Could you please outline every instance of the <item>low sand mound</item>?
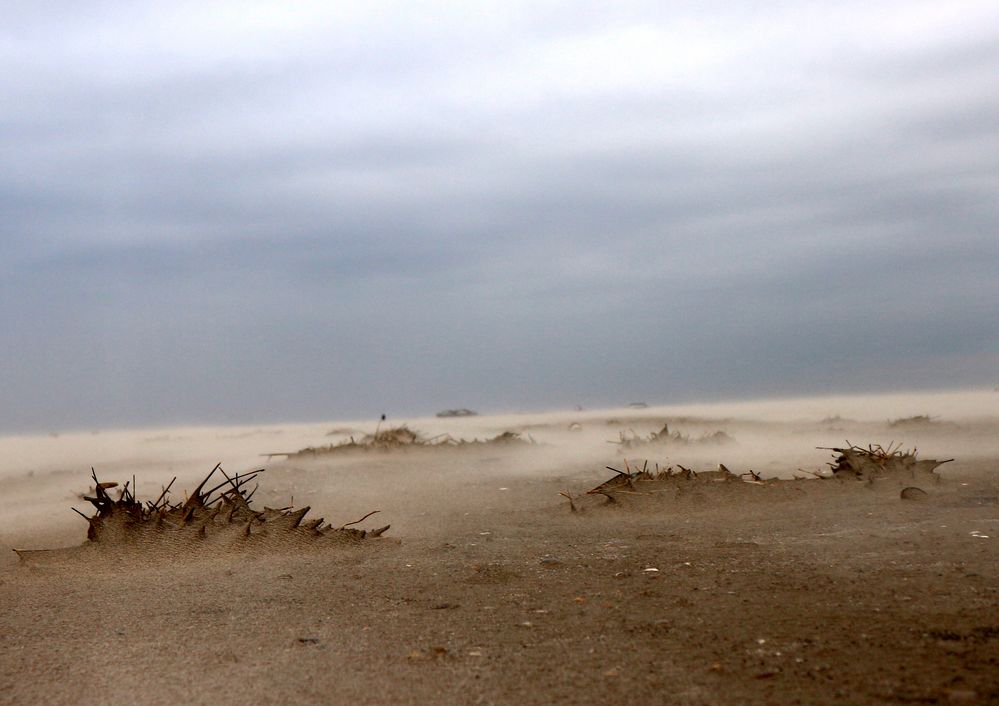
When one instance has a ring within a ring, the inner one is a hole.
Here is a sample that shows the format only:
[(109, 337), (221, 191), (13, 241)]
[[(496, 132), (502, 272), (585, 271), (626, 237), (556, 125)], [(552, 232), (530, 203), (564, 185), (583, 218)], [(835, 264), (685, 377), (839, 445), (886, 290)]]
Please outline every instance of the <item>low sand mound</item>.
[[(94, 494), (82, 496), (96, 508), (96, 514), (89, 517), (80, 513), (89, 522), (86, 547), (119, 551), (130, 549), (194, 552), (206, 548), (278, 548), (352, 542), (380, 536), (389, 529), (389, 525), (370, 530), (352, 528), (378, 511), (370, 512), (359, 520), (336, 527), (325, 523), (323, 518), (304, 520), (310, 508), (267, 508), (258, 511), (251, 506), (251, 499), (257, 488), (247, 491), (248, 486), (263, 470), (229, 478), (218, 464), (201, 482), (183, 503), (169, 503), (170, 482), (155, 501), (140, 502), (127, 482), (117, 492), (117, 498), (112, 498), (108, 491), (119, 486), (117, 482), (102, 482), (93, 474)], [(226, 479), (208, 491), (203, 490), (217, 471)], [(45, 555), (50, 551), (17, 551), (20, 557), (30, 559)]]

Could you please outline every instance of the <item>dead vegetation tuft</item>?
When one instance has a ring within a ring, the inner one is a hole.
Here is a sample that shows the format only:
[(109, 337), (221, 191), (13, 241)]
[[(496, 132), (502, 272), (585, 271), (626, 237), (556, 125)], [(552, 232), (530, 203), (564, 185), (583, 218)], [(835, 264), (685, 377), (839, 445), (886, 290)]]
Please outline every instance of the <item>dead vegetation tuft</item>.
[(699, 437), (693, 438), (678, 431), (670, 431), (668, 423), (664, 423), (662, 429), (644, 436), (638, 434), (631, 429), (619, 432), (619, 440), (610, 442), (618, 445), (622, 451), (651, 446), (691, 446), (695, 445), (714, 446), (734, 443), (735, 439), (725, 432), (720, 430), (705, 434)]
[(935, 472), (936, 468), (954, 459), (939, 461), (933, 459), (919, 460), (915, 449), (905, 451), (891, 442), (886, 448), (877, 443), (864, 447), (851, 444), (847, 441), (848, 446), (843, 448), (827, 448), (837, 454), (834, 462), (828, 464), (831, 468), (834, 477), (870, 481), (888, 477), (916, 479), (920, 476), (931, 476), (935, 482), (939, 477)]
[[(625, 489), (638, 492), (638, 483), (668, 483), (673, 485), (690, 482), (703, 483), (742, 483), (743, 478), (732, 473), (723, 465), (719, 464), (718, 469), (714, 471), (698, 472), (682, 465), (661, 467), (656, 463), (651, 469), (646, 461), (641, 469), (632, 471), (626, 460), (626, 472), (607, 465), (607, 470), (613, 471), (616, 475), (587, 492), (587, 494), (605, 494), (608, 490)], [(753, 478), (757, 479), (756, 473), (749, 471)]]
[(904, 428), (923, 427), (936, 424), (935, 420), (928, 415), (916, 415), (914, 416), (894, 419), (888, 422), (889, 428)]
[(645, 461), (640, 468), (631, 468), (626, 459), (625, 470), (607, 466), (615, 475), (578, 497), (566, 492), (559, 493), (568, 500), (571, 513), (583, 512), (585, 501), (593, 496), (603, 496), (607, 504), (615, 504), (627, 497), (634, 499), (642, 498), (663, 497), (673, 500), (692, 500), (699, 502), (707, 499), (702, 491), (708, 488), (714, 491), (724, 488), (726, 493), (738, 492), (751, 484), (762, 485), (761, 477), (752, 471), (737, 476), (720, 463), (717, 470), (698, 472), (681, 464), (662, 466)]
[(335, 444), (304, 448), (294, 452), (287, 452), (263, 454), (268, 457), (277, 456), (286, 456), (296, 458), (334, 454), (361, 452), (386, 452), (425, 448), (465, 448), (479, 446), (512, 446), (537, 444), (531, 436), (525, 438), (518, 432), (506, 431), (488, 439), (457, 439), (448, 434), (444, 434), (428, 438), (404, 425), (383, 430), (377, 430), (358, 439), (351, 435), (348, 439)]
[[(336, 541), (353, 541), (380, 536), (390, 528), (389, 524), (369, 531), (353, 527), (379, 511), (373, 511), (358, 520), (337, 526), (325, 523), (324, 518), (305, 520), (309, 507), (295, 509), (291, 507), (254, 509), (250, 502), (257, 489), (256, 479), (264, 469), (230, 477), (218, 463), (183, 502), (170, 503), (169, 494), (176, 477), (164, 488), (155, 501), (139, 501), (135, 494), (135, 479), (125, 482), (113, 498), (109, 491), (119, 487), (118, 482), (100, 482), (92, 468), (93, 494), (83, 498), (97, 509), (92, 517), (72, 508), (88, 522), (87, 544), (110, 548), (179, 549), (187, 550), (201, 546), (285, 546), (296, 543), (309, 544)], [(205, 487), (217, 472), (226, 479), (205, 491)], [(39, 553), (19, 551), (19, 555), (26, 556)]]
[[(639, 468), (634, 468), (625, 460), (625, 470), (607, 466), (615, 475), (581, 495), (575, 496), (567, 492), (559, 493), (568, 500), (571, 513), (581, 512), (587, 496), (603, 496), (609, 506), (627, 497), (650, 497), (659, 496), (675, 500), (690, 499), (705, 501), (712, 497), (753, 492), (752, 488), (762, 486), (772, 490), (767, 497), (793, 497), (794, 493), (781, 495), (780, 490), (802, 491), (805, 487), (814, 487), (814, 479), (828, 479), (865, 481), (868, 486), (879, 480), (893, 480), (903, 485), (916, 481), (940, 482), (935, 469), (951, 460), (918, 460), (915, 450), (905, 451), (891, 443), (886, 447), (872, 444), (865, 448), (847, 443), (848, 447), (828, 449), (836, 454), (835, 461), (828, 464), (833, 472), (806, 471), (812, 478), (797, 475), (792, 479), (764, 478), (753, 470), (736, 475), (721, 463), (716, 470), (699, 472), (680, 464), (650, 467), (648, 460)], [(916, 487), (908, 487), (901, 497), (908, 500), (925, 491)]]

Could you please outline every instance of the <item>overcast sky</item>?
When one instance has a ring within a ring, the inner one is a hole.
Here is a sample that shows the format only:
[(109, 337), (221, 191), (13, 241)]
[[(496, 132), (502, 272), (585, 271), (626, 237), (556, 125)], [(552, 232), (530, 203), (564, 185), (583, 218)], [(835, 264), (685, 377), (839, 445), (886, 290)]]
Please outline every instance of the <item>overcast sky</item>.
[(0, 3), (0, 432), (187, 422), (252, 422), (427, 413), (462, 405), (486, 411), (856, 391), (999, 384), (999, 6), (994, 2), (499, 2), (9, 2)]

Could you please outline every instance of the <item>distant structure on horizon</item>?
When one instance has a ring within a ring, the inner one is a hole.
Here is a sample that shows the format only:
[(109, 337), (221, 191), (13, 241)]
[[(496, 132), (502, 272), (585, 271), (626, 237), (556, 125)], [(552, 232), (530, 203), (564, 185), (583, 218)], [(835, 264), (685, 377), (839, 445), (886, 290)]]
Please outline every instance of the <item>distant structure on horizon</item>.
[(437, 413), (436, 416), (440, 418), (477, 416), (478, 412), (465, 408), (461, 408), (459, 409), (451, 409), (442, 411)]

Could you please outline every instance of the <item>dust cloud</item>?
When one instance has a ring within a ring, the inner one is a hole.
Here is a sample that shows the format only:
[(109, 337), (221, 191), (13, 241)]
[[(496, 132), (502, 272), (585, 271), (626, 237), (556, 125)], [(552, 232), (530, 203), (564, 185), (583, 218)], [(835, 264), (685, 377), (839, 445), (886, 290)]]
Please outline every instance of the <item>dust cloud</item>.
[[(103, 478), (123, 482), (134, 477), (139, 497), (154, 497), (175, 476), (174, 493), (193, 486), (219, 460), (230, 474), (264, 468), (259, 499), (268, 505), (311, 505), (316, 512), (347, 520), (378, 508), (397, 533), (408, 535), (440, 530), (449, 518), (507, 507), (504, 495), (512, 485), (563, 480), (567, 487), (603, 479), (607, 466), (680, 464), (702, 470), (722, 463), (738, 474), (752, 469), (766, 477), (792, 478), (802, 470), (821, 470), (829, 460), (829, 452), (820, 448), (852, 443), (897, 443), (931, 457), (958, 458), (946, 472), (958, 474), (982, 458), (999, 455), (999, 393), (980, 390), (882, 395), (820, 397), (707, 404), (471, 416), (467, 417), (336, 421), (306, 424), (116, 430), (0, 438), (0, 488), (5, 501), (0, 508), (0, 545), (25, 549), (79, 544), (87, 526), (70, 508), (89, 509), (81, 495), (87, 490), (91, 466)], [(508, 448), (416, 448), (404, 451), (320, 455), (312, 459), (285, 456), (304, 448), (327, 445), (404, 423), (427, 438), (486, 439), (511, 430), (534, 443)], [(621, 438), (641, 439), (660, 431), (664, 425), (690, 442), (625, 446)], [(698, 443), (719, 430), (733, 439), (729, 444)], [(543, 497), (540, 504), (556, 502), (555, 497)]]

